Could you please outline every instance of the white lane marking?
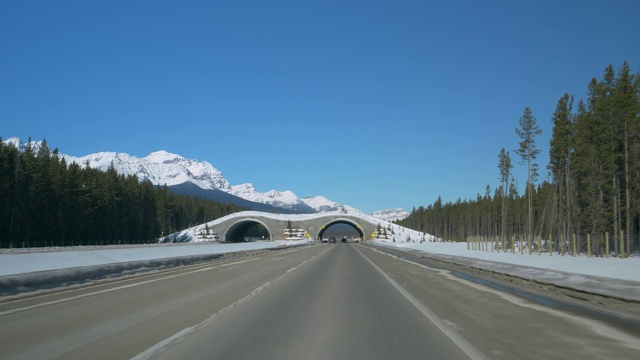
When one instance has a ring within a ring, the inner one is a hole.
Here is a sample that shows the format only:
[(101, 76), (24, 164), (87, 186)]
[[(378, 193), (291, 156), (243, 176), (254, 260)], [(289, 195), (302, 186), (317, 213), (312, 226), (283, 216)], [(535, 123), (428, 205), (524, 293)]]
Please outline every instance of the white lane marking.
[[(0, 317), (16, 313), (53, 305), (85, 298), (106, 293), (112, 292), (139, 286), (164, 280), (179, 277), (213, 269), (233, 265), (252, 260), (253, 259), (244, 259), (236, 262), (206, 267), (178, 274), (166, 276), (154, 279), (116, 287), (107, 289), (74, 296), (51, 301), (14, 309), (0, 312)], [(27, 300), (26, 298), (5, 303), (6, 304)], [(30, 300), (34, 298), (27, 298)], [(42, 296), (48, 296), (47, 294)]]
[[(257, 258), (253, 257), (222, 264), (206, 265), (197, 265), (198, 269), (187, 272), (182, 272), (178, 274), (166, 276), (159, 278), (142, 282), (137, 282), (133, 284), (125, 285), (120, 286), (104, 290), (96, 291), (80, 295), (65, 298), (33, 305), (0, 312), (0, 317), (3, 316), (25, 311), (36, 309), (42, 307), (49, 306), (71, 301), (102, 294), (134, 287), (151, 283), (166, 279), (170, 279), (203, 271), (206, 271), (218, 268), (226, 267), (256, 260)], [(26, 298), (13, 300), (4, 302), (1, 305), (16, 303), (53, 295), (51, 294), (44, 294)], [(54, 293), (56, 294), (61, 294), (68, 292), (77, 291), (82, 289), (74, 289), (70, 290), (65, 290)], [(290, 250), (286, 250), (278, 254), (286, 254), (294, 251), (297, 249), (292, 249)], [(182, 271), (185, 269), (175, 269), (170, 272)], [(133, 279), (123, 279), (117, 281), (124, 281), (131, 280)], [(93, 285), (96, 286), (103, 286), (101, 285)]]
[(289, 269), (283, 274), (274, 280), (265, 283), (253, 290), (246, 296), (222, 309), (203, 321), (195, 325), (183, 329), (171, 336), (157, 343), (134, 357), (130, 360), (139, 360), (148, 359), (158, 354), (171, 344), (180, 342), (187, 336), (208, 326), (216, 320), (234, 308), (244, 303), (257, 295), (272, 284), (276, 283), (291, 273), (296, 270), (325, 253), (330, 249), (326, 249), (321, 252), (293, 267)]
[(453, 322), (449, 320), (443, 319), (443, 322), (454, 329), (458, 331), (460, 331), (464, 330), (463, 328), (454, 322)]
[(363, 254), (360, 250), (356, 249), (371, 265), (409, 301), (429, 320), (471, 359), (482, 360), (489, 360), (482, 352), (450, 326), (412, 294), (394, 280), (385, 272)]
[(597, 334), (603, 336), (619, 341), (624, 345), (633, 349), (640, 350), (640, 342), (638, 338), (608, 325), (600, 321), (584, 318), (559, 311), (552, 308), (536, 304), (517, 296), (504, 292), (498, 290), (488, 286), (480, 284), (455, 276), (448, 270), (431, 268), (427, 266), (404, 259), (398, 257), (390, 254), (385, 254), (397, 259), (420, 267), (428, 270), (436, 272), (440, 275), (479, 290), (495, 294), (507, 301), (519, 306), (543, 312), (553, 316), (559, 317), (574, 323), (580, 326), (585, 327)]
[(159, 353), (166, 347), (172, 343), (181, 341), (184, 338), (190, 334), (199, 330), (209, 325), (214, 321), (236, 307), (254, 297), (266, 288), (272, 284), (272, 282), (268, 282), (251, 291), (247, 296), (229, 305), (211, 316), (202, 322), (193, 326), (181, 330), (175, 334), (157, 343), (141, 353), (130, 359), (148, 359)]

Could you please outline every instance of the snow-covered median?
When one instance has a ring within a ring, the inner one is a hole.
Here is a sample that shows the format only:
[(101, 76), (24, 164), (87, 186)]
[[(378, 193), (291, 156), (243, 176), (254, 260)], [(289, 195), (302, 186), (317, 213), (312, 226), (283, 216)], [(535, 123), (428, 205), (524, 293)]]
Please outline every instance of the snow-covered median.
[(308, 244), (308, 241), (281, 241), (265, 242), (251, 242), (227, 244), (212, 243), (178, 244), (120, 247), (94, 247), (76, 248), (72, 250), (61, 248), (57, 251), (43, 251), (43, 249), (34, 249), (30, 252), (26, 251), (13, 252), (7, 251), (0, 253), (0, 276), (91, 266), (130, 262), (134, 262), (201, 255), (209, 255), (261, 249), (269, 249), (287, 245), (301, 245)]
[(252, 256), (267, 251), (292, 246), (309, 244), (309, 241), (276, 241), (272, 242), (251, 242), (231, 244), (206, 243), (169, 245), (157, 245), (118, 247), (93, 247), (69, 249), (34, 249), (14, 251), (4, 249), (0, 254), (0, 296), (10, 295), (30, 291), (84, 283), (97, 280), (180, 266), (189, 265), (219, 258)]

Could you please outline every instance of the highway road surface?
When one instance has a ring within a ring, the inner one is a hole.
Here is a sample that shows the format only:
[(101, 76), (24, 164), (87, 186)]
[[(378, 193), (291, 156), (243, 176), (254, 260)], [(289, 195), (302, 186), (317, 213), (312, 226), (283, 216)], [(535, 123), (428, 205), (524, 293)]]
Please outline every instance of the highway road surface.
[(40, 294), (0, 299), (0, 359), (398, 359), (637, 359), (640, 352), (640, 327), (635, 313), (625, 317), (604, 309), (584, 311), (528, 300), (520, 296), (468, 280), (444, 269), (432, 268), (393, 256), (364, 245), (337, 243), (292, 248), (243, 259), (230, 259)]

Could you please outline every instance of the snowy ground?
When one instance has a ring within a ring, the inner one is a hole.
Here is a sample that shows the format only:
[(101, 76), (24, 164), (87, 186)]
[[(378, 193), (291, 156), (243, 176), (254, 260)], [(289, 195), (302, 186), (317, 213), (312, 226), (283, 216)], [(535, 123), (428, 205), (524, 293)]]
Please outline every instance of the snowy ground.
[[(588, 257), (584, 255), (574, 257), (570, 255), (561, 256), (556, 254), (533, 255), (473, 250), (468, 250), (465, 243), (438, 242), (430, 236), (389, 223), (381, 224), (391, 229), (395, 240), (374, 240), (375, 244), (428, 253), (433, 256), (474, 266), (537, 280), (585, 290), (599, 289), (601, 293), (615, 295), (640, 301), (640, 257), (636, 255), (626, 259)], [(256, 249), (273, 248), (289, 244), (307, 244), (308, 240), (299, 240), (287, 241), (281, 240), (270, 242), (259, 241), (235, 244), (201, 243), (144, 246), (123, 248), (81, 248), (59, 251), (16, 252), (6, 251), (0, 252), (0, 277), (19, 274), (111, 264), (209, 254), (216, 254)], [(183, 235), (196, 233), (196, 227), (186, 231)]]
[(522, 253), (517, 249), (515, 253), (492, 251), (468, 250), (466, 243), (442, 242), (429, 235), (400, 227), (394, 224), (387, 223), (381, 225), (388, 228), (388, 239), (383, 240), (379, 239), (374, 241), (377, 245), (392, 247), (425, 253), (437, 258), (534, 280), (566, 287), (583, 291), (592, 291), (605, 295), (640, 301), (640, 256), (636, 255), (625, 259), (611, 257), (607, 258), (589, 257), (583, 254), (578, 256), (543, 253), (542, 255)]
[(218, 254), (258, 249), (264, 249), (287, 245), (305, 245), (309, 241), (295, 241), (253, 242), (231, 244), (209, 243), (181, 244), (163, 244), (159, 245), (119, 247), (78, 247), (71, 250), (55, 249), (34, 249), (34, 251), (11, 251), (6, 249), (0, 252), (0, 277), (3, 276), (35, 272), (121, 263), (180, 257), (209, 254)]
[(432, 243), (426, 242), (422, 244), (416, 243), (393, 243), (388, 240), (382, 241), (377, 240), (376, 244), (401, 248), (417, 250), (425, 253), (471, 258), (475, 260), (485, 260), (513, 265), (531, 267), (568, 273), (603, 277), (635, 281), (640, 282), (640, 257), (637, 256), (625, 259), (612, 257), (608, 258), (588, 257), (584, 255), (577, 256), (567, 255), (562, 256), (556, 253), (549, 255), (548, 253), (528, 255), (525, 249), (525, 254), (507, 252), (468, 250), (466, 243), (454, 243), (440, 242)]
[(613, 258), (599, 258), (583, 256), (558, 255), (538, 254), (503, 253), (472, 250), (468, 250), (465, 243), (398, 243), (376, 240), (376, 244), (427, 253), (432, 257), (498, 272), (583, 291), (591, 292), (633, 300), (640, 301), (640, 257), (637, 256), (625, 259)]

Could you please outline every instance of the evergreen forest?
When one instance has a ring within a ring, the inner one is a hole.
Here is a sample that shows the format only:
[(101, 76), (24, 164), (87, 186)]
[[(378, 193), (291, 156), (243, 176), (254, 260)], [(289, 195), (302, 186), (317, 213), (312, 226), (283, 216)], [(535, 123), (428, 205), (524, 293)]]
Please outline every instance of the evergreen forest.
[[(587, 99), (575, 102), (573, 95), (566, 94), (559, 99), (551, 120), (553, 124), (549, 150), (548, 175), (543, 182), (538, 182), (538, 173), (536, 137), (541, 133), (532, 109), (526, 108), (515, 131), (521, 140), (520, 147), (512, 152), (503, 148), (498, 157), (497, 178), (500, 182), (494, 192), (488, 184), (484, 194), (478, 194), (477, 198), (444, 203), (440, 197), (431, 205), (416, 208), (398, 224), (451, 241), (465, 241), (470, 236), (484, 236), (498, 239), (495, 244), (507, 251), (513, 239), (531, 239), (535, 236), (550, 240), (545, 250), (560, 251), (569, 239), (575, 237), (581, 252), (589, 250), (594, 254), (601, 255), (606, 251), (622, 256), (639, 250), (640, 208), (640, 74), (633, 74), (627, 61), (616, 71), (611, 64), (605, 70), (602, 79), (593, 78), (588, 85)], [(515, 161), (527, 166), (527, 179), (524, 194), (519, 193), (511, 172)], [(535, 242), (527, 241), (530, 251)]]
[(174, 232), (242, 210), (237, 206), (191, 196), (174, 194), (165, 187), (156, 187), (149, 181), (140, 182), (136, 176), (119, 175), (112, 167), (105, 172), (73, 163), (68, 165), (57, 149), (51, 151), (45, 139), (37, 150), (32, 149), (30, 140), (24, 152), (0, 140), (0, 248), (125, 244), (151, 243)]

